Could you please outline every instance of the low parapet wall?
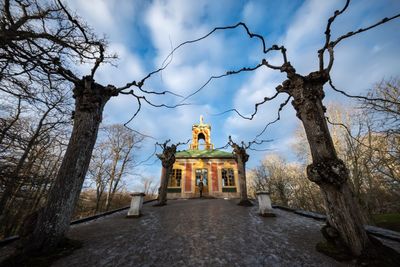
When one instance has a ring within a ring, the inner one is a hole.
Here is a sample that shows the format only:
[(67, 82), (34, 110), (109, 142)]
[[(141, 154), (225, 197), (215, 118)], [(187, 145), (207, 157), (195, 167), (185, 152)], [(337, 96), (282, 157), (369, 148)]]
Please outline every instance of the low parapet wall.
[[(398, 232), (378, 227), (369, 225), (364, 225), (365, 230), (370, 234), (379, 237), (392, 240), (395, 241), (400, 242), (400, 232)], [(306, 211), (298, 209), (295, 209), (283, 206), (277, 205), (272, 205), (274, 209), (275, 208), (281, 209), (290, 212), (306, 217), (312, 218), (321, 221), (326, 221), (326, 215), (314, 212)]]
[[(97, 214), (87, 217), (71, 221), (70, 224), (71, 225), (79, 224), (82, 223), (94, 220), (98, 218), (102, 217), (121, 211), (129, 209), (130, 206), (126, 206), (121, 208), (105, 212)], [(7, 245), (19, 239), (20, 237), (17, 235), (13, 236), (11, 236), (6, 238), (2, 240), (0, 240), (0, 247), (6, 246)], [(151, 199), (153, 200), (148, 200), (143, 202), (143, 204), (149, 203), (157, 200), (155, 199)]]

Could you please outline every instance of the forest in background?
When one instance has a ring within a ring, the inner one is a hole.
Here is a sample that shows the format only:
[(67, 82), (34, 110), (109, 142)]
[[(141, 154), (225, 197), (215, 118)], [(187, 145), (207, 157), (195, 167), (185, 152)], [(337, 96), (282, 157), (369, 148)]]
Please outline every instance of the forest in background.
[[(72, 125), (71, 116), (71, 97), (58, 91), (45, 91), (39, 87), (47, 84), (36, 84), (38, 93), (35, 98), (10, 95), (0, 99), (0, 176), (2, 188), (0, 197), (5, 203), (5, 219), (0, 228), (0, 238), (10, 236), (18, 233), (26, 216), (39, 209), (45, 204), (48, 193), (54, 182), (55, 177), (66, 149)], [(152, 177), (141, 177), (134, 173), (137, 164), (136, 159), (144, 137), (119, 124), (101, 126), (99, 135), (81, 194), (73, 216), (76, 219), (129, 205), (131, 197), (127, 189), (128, 179), (139, 179), (143, 191), (147, 195), (146, 199), (155, 198), (158, 186)], [(4, 188), (11, 185), (13, 189), (9, 196), (5, 194)]]

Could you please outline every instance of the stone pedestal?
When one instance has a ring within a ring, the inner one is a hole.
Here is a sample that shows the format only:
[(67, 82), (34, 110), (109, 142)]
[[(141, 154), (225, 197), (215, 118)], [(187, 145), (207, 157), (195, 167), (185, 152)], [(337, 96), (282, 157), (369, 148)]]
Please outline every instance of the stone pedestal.
[(258, 198), (259, 208), (259, 215), (260, 215), (264, 217), (274, 217), (276, 216), (273, 212), (270, 199), (269, 192), (261, 191), (256, 193)]
[(131, 217), (135, 218), (140, 216), (141, 215), (141, 211), (143, 204), (143, 197), (146, 195), (143, 193), (133, 193), (131, 194), (132, 198), (129, 211), (128, 212), (127, 217)]

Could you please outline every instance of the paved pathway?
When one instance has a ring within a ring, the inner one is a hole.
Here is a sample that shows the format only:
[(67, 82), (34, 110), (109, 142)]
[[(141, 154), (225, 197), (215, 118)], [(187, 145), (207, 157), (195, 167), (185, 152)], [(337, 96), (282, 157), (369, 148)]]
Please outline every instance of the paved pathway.
[(275, 209), (277, 218), (264, 218), (257, 215), (257, 207), (248, 208), (237, 206), (235, 200), (212, 199), (170, 200), (166, 207), (152, 207), (152, 203), (146, 204), (144, 208), (144, 215), (137, 219), (125, 219), (126, 212), (121, 212), (90, 222), (74, 226), (70, 230), (69, 237), (84, 241), (84, 246), (71, 255), (56, 262), (54, 266), (213, 266), (347, 266), (315, 251), (315, 244), (323, 238), (319, 231), (322, 223), (309, 218), (302, 217), (292, 213)]

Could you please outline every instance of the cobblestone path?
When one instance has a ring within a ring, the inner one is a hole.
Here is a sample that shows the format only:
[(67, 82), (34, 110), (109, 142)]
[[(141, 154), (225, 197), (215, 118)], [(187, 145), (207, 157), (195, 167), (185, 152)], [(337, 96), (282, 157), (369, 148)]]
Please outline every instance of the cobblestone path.
[(83, 248), (77, 250), (71, 255), (55, 262), (54, 266), (208, 266), (346, 266), (315, 251), (315, 244), (323, 238), (319, 231), (322, 223), (314, 220), (276, 209), (277, 218), (264, 218), (257, 215), (257, 206), (248, 208), (235, 205), (237, 200), (209, 199), (170, 200), (166, 207), (153, 207), (151, 203), (144, 205), (144, 215), (136, 219), (125, 219), (126, 212), (121, 212), (90, 222), (71, 227), (69, 237), (75, 239), (82, 240), (84, 244)]

